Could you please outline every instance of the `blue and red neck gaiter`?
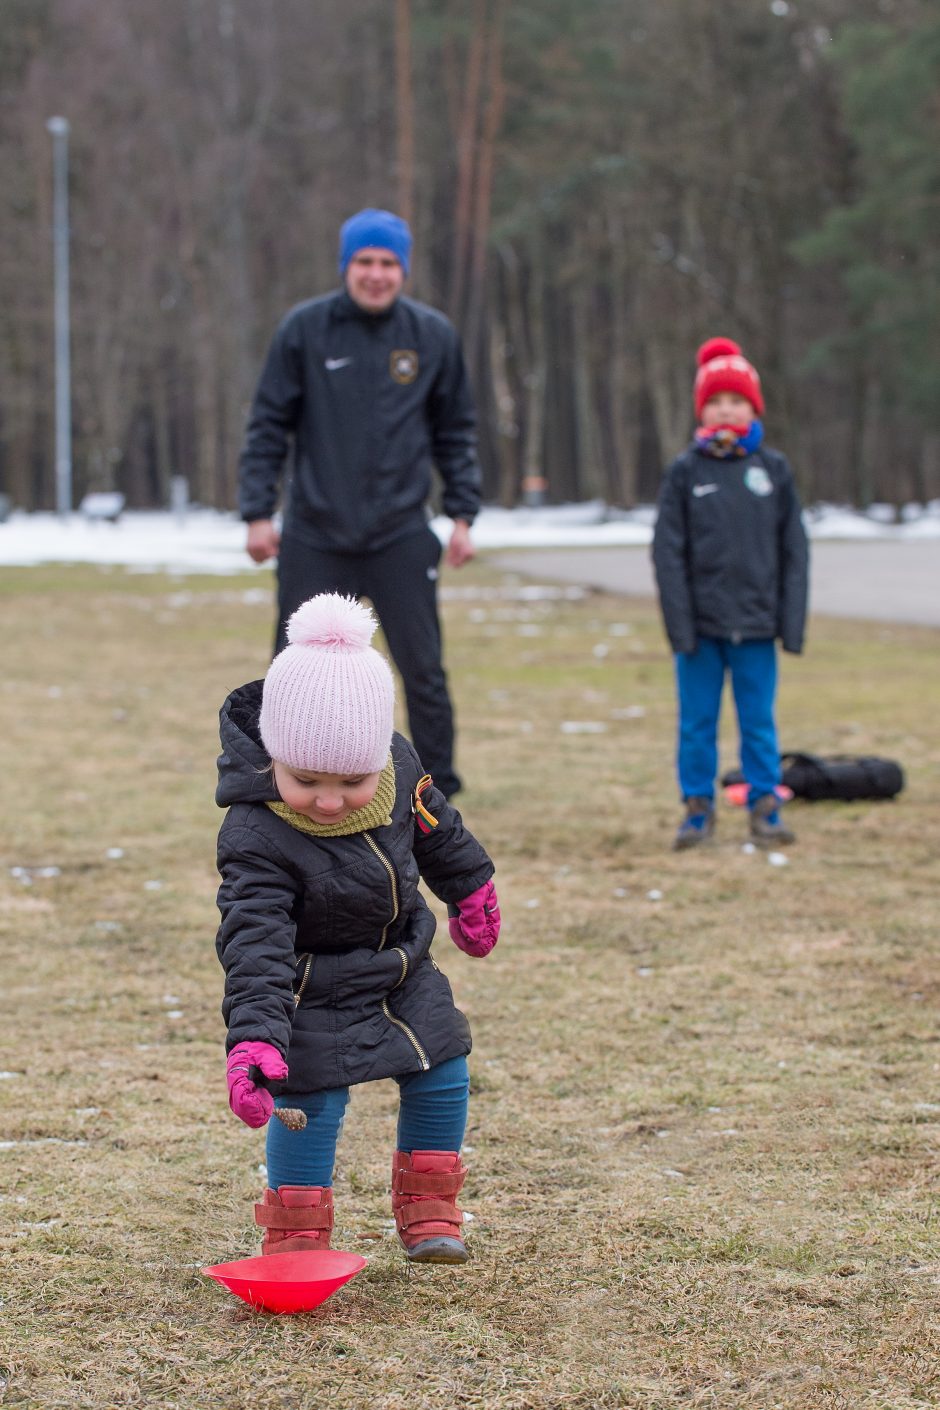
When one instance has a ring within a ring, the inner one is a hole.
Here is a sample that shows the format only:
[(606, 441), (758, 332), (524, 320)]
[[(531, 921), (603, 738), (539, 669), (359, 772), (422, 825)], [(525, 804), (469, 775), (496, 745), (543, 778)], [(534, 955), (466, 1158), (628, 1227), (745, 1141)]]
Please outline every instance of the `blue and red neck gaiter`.
[(745, 457), (758, 449), (763, 439), (763, 427), (760, 419), (755, 419), (747, 426), (722, 425), (711, 427), (699, 427), (694, 433), (694, 442), (696, 449), (709, 456), (718, 459), (727, 459)]

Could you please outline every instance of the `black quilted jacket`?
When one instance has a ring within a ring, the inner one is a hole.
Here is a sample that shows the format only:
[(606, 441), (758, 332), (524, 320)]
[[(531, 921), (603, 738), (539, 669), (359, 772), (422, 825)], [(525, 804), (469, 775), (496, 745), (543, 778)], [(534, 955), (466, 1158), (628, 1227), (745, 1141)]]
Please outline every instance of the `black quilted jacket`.
[(463, 899), (493, 876), (493, 863), (442, 795), (432, 787), (422, 798), (439, 825), (427, 835), (417, 827), (412, 808), (415, 787), (423, 772), (412, 745), (397, 733), (392, 741), (397, 791), (391, 825), (344, 837), (320, 838), (301, 833), (264, 805), (278, 796), (258, 730), (262, 683), (258, 680), (231, 693), (221, 710), (221, 751), (216, 802), (228, 810), (218, 838), (220, 924), (216, 947), (226, 975), (223, 1014), (228, 1026), (227, 1049), (243, 1039), (268, 1041), (288, 1059), (289, 1075), (283, 1091), (302, 1093), (417, 1071), (470, 1051), (468, 1020), (454, 1005), (450, 985), (429, 952), (437, 921), (418, 890), (419, 877), (446, 903)]

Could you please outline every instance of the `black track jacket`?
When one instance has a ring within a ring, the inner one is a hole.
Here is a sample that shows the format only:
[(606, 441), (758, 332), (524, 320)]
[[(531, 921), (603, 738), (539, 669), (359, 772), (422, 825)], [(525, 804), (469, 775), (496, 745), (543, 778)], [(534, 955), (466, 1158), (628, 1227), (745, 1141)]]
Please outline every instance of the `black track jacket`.
[(784, 649), (795, 654), (802, 650), (808, 591), (808, 548), (795, 481), (786, 458), (778, 452), (763, 448), (741, 459), (720, 460), (691, 447), (672, 464), (665, 476), (660, 494), (652, 554), (666, 632), (675, 653), (694, 653), (698, 636), (743, 640), (781, 638)]
[(285, 316), (272, 341), (250, 413), (240, 465), (240, 510), (244, 521), (270, 518), (276, 509), (280, 478), (293, 436), (292, 474), (284, 512), (286, 529), (313, 548), (356, 554), (377, 550), (424, 527), (433, 461), (444, 479), (443, 512), (472, 522), (480, 506), (481, 478), (476, 449), (476, 417), (457, 332), (440, 312), (403, 296), (384, 314), (372, 315), (361, 310), (343, 289), (298, 305)]

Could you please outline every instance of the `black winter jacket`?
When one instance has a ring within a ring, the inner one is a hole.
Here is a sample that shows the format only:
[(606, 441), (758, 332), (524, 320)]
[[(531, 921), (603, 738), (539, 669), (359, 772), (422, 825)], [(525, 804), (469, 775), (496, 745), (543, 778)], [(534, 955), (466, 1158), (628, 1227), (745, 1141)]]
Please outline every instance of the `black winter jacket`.
[(795, 481), (786, 458), (776, 451), (763, 448), (741, 459), (721, 461), (691, 446), (667, 471), (660, 494), (652, 554), (665, 627), (674, 652), (694, 652), (698, 636), (743, 640), (781, 638), (785, 651), (798, 653), (802, 650), (808, 591), (808, 548)]
[(244, 521), (270, 518), (276, 509), (279, 480), (293, 435), (293, 468), (284, 517), (287, 530), (314, 548), (351, 553), (375, 551), (424, 527), (434, 461), (444, 481), (443, 506), (445, 514), (472, 522), (480, 506), (481, 478), (477, 456), (475, 411), (458, 337), (449, 321), (436, 310), (402, 296), (384, 315), (367, 314), (342, 290), (302, 303), (289, 312), (274, 335), (250, 413), (240, 467), (240, 509)]
[(265, 1040), (286, 1056), (290, 1074), (282, 1090), (303, 1093), (421, 1070), (470, 1051), (469, 1023), (454, 1005), (449, 983), (429, 953), (437, 921), (418, 890), (419, 874), (441, 900), (451, 903), (464, 898), (493, 876), (493, 863), (441, 794), (432, 788), (421, 798), (439, 825), (427, 835), (417, 827), (411, 805), (422, 770), (412, 745), (397, 733), (392, 741), (397, 793), (390, 826), (348, 836), (320, 838), (300, 832), (264, 805), (279, 798), (258, 731), (261, 680), (232, 692), (221, 710), (221, 751), (216, 802), (229, 809), (218, 836), (220, 924), (216, 948), (226, 974), (223, 1014), (228, 1026), (227, 1050), (242, 1040)]

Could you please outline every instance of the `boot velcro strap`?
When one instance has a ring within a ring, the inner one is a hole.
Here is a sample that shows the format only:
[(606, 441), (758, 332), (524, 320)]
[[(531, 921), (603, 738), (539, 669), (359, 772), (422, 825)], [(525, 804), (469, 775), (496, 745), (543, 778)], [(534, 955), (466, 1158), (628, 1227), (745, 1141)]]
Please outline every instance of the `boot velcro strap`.
[(461, 1168), (456, 1171), (424, 1172), (402, 1169), (395, 1171), (394, 1193), (398, 1194), (413, 1195), (455, 1195), (459, 1193), (464, 1183), (467, 1171)]
[(307, 1206), (290, 1208), (281, 1206), (257, 1203), (255, 1207), (255, 1220), (257, 1225), (263, 1228), (283, 1230), (302, 1230), (333, 1229), (333, 1211), (331, 1206)]
[(396, 1212), (396, 1218), (399, 1228), (406, 1229), (415, 1223), (434, 1222), (463, 1223), (463, 1212), (455, 1205), (442, 1200), (423, 1199), (413, 1201), (399, 1208)]

